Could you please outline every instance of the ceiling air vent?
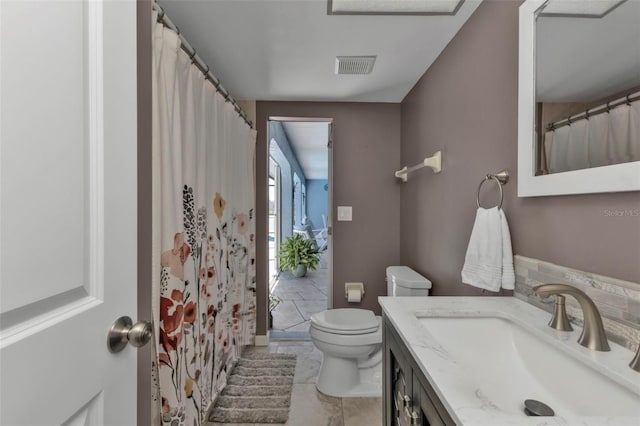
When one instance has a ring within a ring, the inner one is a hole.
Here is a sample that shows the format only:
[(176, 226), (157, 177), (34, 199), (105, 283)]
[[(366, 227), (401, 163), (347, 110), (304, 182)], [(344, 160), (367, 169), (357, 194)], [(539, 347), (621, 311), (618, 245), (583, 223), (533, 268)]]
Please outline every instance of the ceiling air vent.
[(335, 74), (345, 74), (358, 75), (371, 73), (377, 56), (336, 56)]

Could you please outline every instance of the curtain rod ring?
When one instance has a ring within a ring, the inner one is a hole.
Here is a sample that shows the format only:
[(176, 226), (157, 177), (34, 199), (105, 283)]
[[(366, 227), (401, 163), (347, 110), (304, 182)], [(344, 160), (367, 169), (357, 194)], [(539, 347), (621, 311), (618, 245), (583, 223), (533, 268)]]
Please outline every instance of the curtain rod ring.
[(196, 56), (196, 50), (197, 49), (193, 48), (193, 52), (189, 57), (189, 59), (191, 62), (193, 64), (195, 56)]
[(611, 108), (610, 106), (610, 102), (607, 102), (606, 105), (606, 112), (609, 113), (610, 113)]
[(631, 106), (631, 102), (630, 95), (629, 93), (626, 97), (626, 104), (629, 106)]

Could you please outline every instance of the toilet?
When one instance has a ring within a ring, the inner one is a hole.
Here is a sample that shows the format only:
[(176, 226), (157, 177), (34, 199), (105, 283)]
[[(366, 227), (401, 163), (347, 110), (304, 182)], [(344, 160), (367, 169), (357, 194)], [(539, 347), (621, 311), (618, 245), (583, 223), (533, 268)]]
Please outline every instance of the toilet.
[[(358, 308), (344, 308), (322, 311), (311, 316), (309, 333), (314, 344), (323, 354), (323, 360), (315, 387), (324, 394), (336, 397), (373, 397), (382, 395), (382, 336), (381, 317), (375, 316), (372, 311)], [(386, 269), (387, 296), (428, 296), (432, 285), (429, 280), (406, 266), (391, 266)]]

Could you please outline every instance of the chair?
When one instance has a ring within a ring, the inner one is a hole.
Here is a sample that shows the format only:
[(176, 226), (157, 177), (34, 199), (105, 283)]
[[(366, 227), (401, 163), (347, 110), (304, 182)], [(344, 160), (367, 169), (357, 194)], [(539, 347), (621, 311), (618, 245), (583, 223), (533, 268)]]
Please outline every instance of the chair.
[[(314, 248), (317, 248), (321, 252), (326, 250), (328, 241), (328, 234), (326, 226), (323, 228), (318, 229), (314, 229), (311, 221), (307, 219), (304, 226), (302, 230), (294, 230), (294, 232), (302, 234), (306, 239), (314, 240)], [(323, 214), (323, 221), (326, 225), (326, 219)]]
[(326, 214), (325, 216), (323, 213), (322, 218), (324, 227), (319, 229), (312, 229), (312, 234), (317, 243), (319, 250), (322, 251), (326, 250), (328, 242), (328, 230)]

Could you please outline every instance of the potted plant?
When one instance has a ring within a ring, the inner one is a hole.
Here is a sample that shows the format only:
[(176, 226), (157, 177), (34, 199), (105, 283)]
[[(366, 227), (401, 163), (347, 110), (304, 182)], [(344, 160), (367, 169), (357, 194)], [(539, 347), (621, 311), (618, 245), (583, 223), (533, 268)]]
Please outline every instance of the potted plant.
[(302, 277), (306, 275), (307, 269), (316, 270), (319, 260), (319, 250), (314, 247), (314, 241), (310, 239), (306, 239), (300, 234), (295, 234), (281, 243), (277, 257), (280, 261), (281, 270), (289, 269), (296, 277)]
[(273, 327), (273, 315), (272, 313), (276, 308), (282, 301), (282, 299), (277, 296), (270, 294), (269, 297), (269, 328), (272, 329)]

